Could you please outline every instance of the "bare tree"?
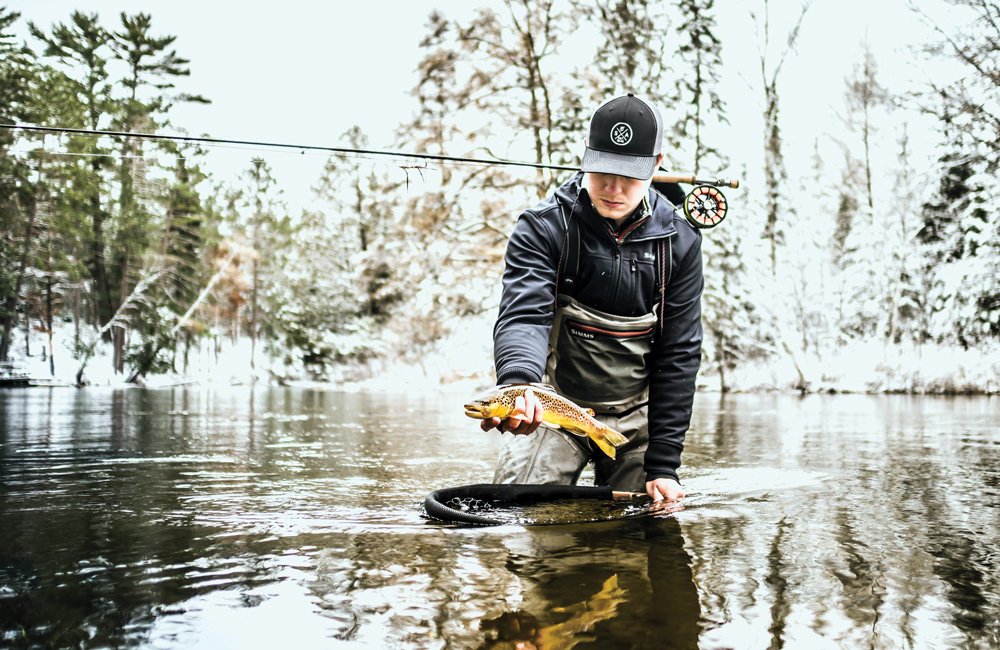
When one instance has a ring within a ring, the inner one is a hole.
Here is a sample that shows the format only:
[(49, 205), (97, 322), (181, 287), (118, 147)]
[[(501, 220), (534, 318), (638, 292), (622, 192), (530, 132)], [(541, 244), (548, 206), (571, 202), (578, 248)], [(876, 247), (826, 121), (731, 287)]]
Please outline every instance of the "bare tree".
[(761, 84), (764, 95), (764, 168), (766, 191), (766, 205), (765, 238), (769, 241), (772, 276), (777, 274), (777, 251), (783, 237), (780, 219), (781, 206), (779, 200), (783, 183), (787, 180), (779, 121), (779, 99), (778, 84), (781, 72), (789, 54), (794, 51), (803, 21), (810, 5), (809, 1), (801, 6), (797, 17), (784, 39), (783, 45), (777, 55), (771, 54), (771, 18), (768, 0), (763, 0), (762, 13), (751, 12), (751, 17), (758, 31)]
[(856, 66), (852, 78), (847, 81), (846, 100), (848, 112), (846, 119), (849, 127), (860, 135), (863, 154), (863, 165), (867, 205), (870, 219), (874, 218), (874, 202), (871, 161), (872, 139), (874, 130), (873, 113), (877, 108), (889, 105), (891, 101), (890, 95), (877, 78), (877, 65), (869, 43), (865, 42), (862, 62)]
[[(552, 162), (557, 154), (553, 101), (555, 94), (552, 81), (544, 66), (547, 59), (554, 54), (568, 24), (568, 17), (556, 11), (554, 0), (505, 0), (503, 13), (499, 13), (490, 8), (479, 9), (475, 18), (467, 24), (459, 27), (457, 37), (466, 55), (474, 59), (475, 70), (460, 93), (477, 108), (518, 132), (529, 132), (536, 162)], [(535, 187), (537, 195), (542, 198), (553, 182), (553, 172), (537, 169)]]

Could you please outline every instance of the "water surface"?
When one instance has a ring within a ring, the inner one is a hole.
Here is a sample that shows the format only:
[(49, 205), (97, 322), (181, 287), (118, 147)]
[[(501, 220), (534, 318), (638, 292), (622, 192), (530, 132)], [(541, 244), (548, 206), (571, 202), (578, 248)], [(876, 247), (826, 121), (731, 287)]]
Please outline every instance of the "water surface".
[(478, 647), (685, 648), (997, 647), (1000, 643), (999, 548), (1000, 544), (1000, 400), (981, 397), (698, 395), (682, 473), (689, 493), (681, 510), (606, 522), (544, 526), (457, 527), (426, 520), (420, 508), (425, 495), (436, 488), (489, 481), (501, 439), (462, 415), (463, 393), (430, 398), (314, 389), (182, 388), (165, 390), (21, 389), (0, 391), (0, 647), (309, 648), (349, 647), (452, 648)]

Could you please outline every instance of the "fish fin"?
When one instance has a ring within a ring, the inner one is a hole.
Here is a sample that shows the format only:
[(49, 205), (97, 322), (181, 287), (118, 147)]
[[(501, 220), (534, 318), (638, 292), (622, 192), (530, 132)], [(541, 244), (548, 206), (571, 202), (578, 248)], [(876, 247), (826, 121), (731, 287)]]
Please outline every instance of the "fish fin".
[(533, 387), (551, 392), (556, 392), (555, 388), (549, 384), (538, 382), (533, 382), (528, 385)]
[(587, 437), (587, 433), (566, 425), (553, 422), (545, 418), (544, 422), (549, 428), (561, 430), (578, 437)]
[(586, 408), (584, 409), (583, 409), (586, 413), (593, 417), (596, 415), (595, 411), (591, 408)]

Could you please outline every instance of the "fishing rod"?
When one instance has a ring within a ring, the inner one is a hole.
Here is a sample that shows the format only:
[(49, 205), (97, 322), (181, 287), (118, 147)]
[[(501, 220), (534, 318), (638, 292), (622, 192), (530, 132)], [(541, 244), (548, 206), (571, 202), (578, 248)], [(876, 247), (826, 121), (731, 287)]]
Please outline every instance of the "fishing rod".
[[(22, 124), (0, 124), (0, 129), (33, 131), (44, 133), (61, 133), (211, 144), (291, 149), (304, 151), (321, 151), (333, 153), (366, 155), (500, 166), (511, 166), (560, 171), (579, 171), (576, 167), (532, 162), (477, 158), (421, 153), (302, 144), (193, 136), (46, 126)], [(739, 188), (739, 180), (716, 179), (712, 180), (699, 179), (694, 175), (677, 174), (661, 171), (653, 175), (653, 183), (670, 183), (694, 185), (683, 201), (683, 211), (689, 222), (700, 230), (717, 226), (726, 216), (728, 204), (719, 187)]]

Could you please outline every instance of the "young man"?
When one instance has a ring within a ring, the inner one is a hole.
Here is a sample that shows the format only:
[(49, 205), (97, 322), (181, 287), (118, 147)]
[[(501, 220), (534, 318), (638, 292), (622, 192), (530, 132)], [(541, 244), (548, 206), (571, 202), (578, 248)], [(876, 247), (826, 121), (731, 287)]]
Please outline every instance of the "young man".
[(685, 495), (677, 476), (685, 434), (689, 426), (702, 339), (700, 298), (703, 286), (700, 234), (651, 185), (652, 175), (662, 161), (662, 120), (654, 105), (630, 93), (604, 102), (592, 116), (581, 171), (543, 202), (521, 214), (508, 243), (499, 316), (493, 333), (497, 384), (544, 382), (582, 406), (593, 408), (598, 418), (630, 438), (612, 460), (586, 439), (542, 426), (543, 408), (530, 392), (517, 404), (526, 414), (501, 421), (497, 418), (482, 422), (484, 431), (495, 427), (514, 434), (501, 450), (494, 482), (575, 484), (588, 461), (594, 461), (596, 483), (622, 490), (644, 491), (655, 500), (675, 501)]

